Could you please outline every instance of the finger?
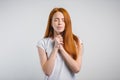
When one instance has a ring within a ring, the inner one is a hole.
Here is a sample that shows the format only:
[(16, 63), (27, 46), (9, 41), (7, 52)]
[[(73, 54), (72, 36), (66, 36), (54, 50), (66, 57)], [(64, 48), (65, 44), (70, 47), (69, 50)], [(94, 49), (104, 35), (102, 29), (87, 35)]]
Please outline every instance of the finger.
[(60, 41), (60, 44), (64, 44), (63, 41)]
[(63, 37), (60, 35), (57, 37), (61, 40), (63, 40)]
[(58, 35), (59, 38), (63, 36), (59, 35)]

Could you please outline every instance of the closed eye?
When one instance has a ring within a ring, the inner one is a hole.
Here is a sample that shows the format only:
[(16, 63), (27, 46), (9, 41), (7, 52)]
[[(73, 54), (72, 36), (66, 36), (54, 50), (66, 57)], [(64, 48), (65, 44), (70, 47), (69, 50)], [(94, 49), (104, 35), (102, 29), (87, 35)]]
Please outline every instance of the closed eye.
[(55, 22), (58, 21), (58, 18), (55, 18), (54, 20)]
[[(59, 18), (55, 18), (54, 21), (55, 22), (60, 21), (60, 19)], [(61, 18), (61, 21), (64, 22), (64, 18)]]

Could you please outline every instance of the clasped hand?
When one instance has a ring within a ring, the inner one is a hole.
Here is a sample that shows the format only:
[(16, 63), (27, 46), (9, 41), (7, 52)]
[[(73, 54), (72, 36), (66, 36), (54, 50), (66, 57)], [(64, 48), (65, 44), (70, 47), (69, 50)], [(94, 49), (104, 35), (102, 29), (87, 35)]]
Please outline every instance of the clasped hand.
[(61, 35), (57, 35), (54, 39), (55, 45), (54, 43), (54, 47), (60, 49), (60, 50), (63, 49), (63, 43), (64, 45), (63, 41), (63, 37)]

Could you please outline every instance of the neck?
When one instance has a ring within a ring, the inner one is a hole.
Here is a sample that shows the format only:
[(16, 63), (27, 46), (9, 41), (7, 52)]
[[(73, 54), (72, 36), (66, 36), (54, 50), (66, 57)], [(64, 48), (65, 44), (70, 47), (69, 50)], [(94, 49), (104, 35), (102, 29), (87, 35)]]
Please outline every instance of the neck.
[(54, 37), (55, 37), (61, 33), (59, 33), (54, 31)]

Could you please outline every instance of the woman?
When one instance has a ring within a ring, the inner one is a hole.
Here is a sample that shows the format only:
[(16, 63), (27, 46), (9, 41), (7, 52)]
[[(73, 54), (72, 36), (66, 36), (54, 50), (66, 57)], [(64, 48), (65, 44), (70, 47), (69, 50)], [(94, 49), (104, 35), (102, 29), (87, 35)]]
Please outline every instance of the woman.
[(49, 16), (48, 21), (47, 27), (44, 38), (39, 41), (37, 45), (38, 47), (38, 51), (42, 68), (44, 73), (45, 73), (45, 79), (43, 80), (75, 80), (75, 73), (78, 73), (80, 70), (82, 58), (82, 46), (81, 41), (78, 39), (79, 38), (72, 33), (72, 29), (71, 20), (69, 15), (67, 11), (63, 8), (54, 8), (51, 12)]

